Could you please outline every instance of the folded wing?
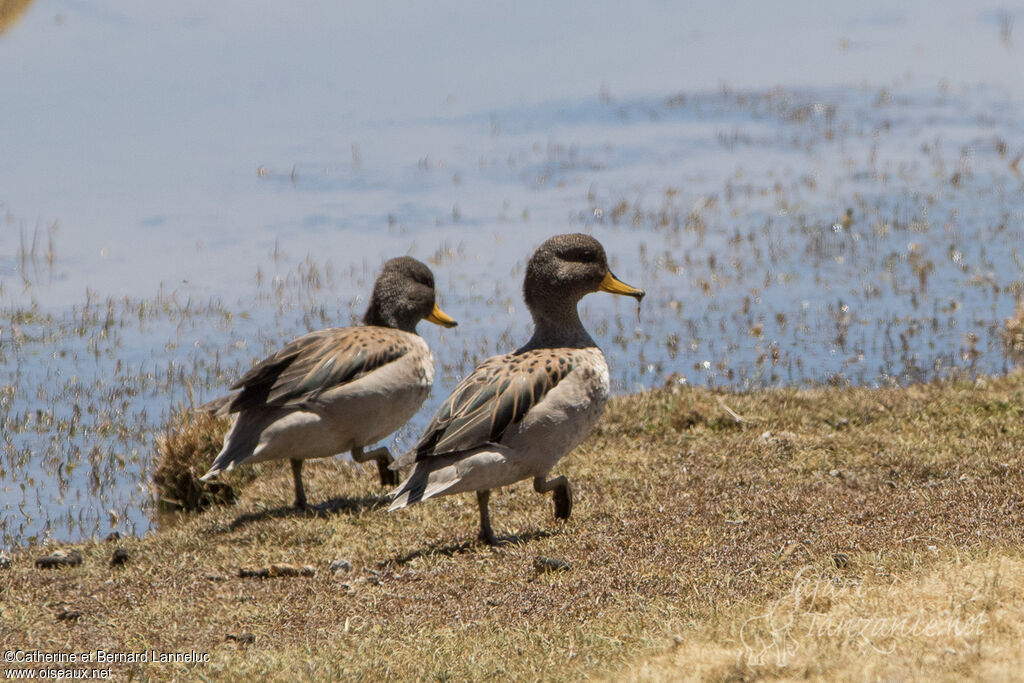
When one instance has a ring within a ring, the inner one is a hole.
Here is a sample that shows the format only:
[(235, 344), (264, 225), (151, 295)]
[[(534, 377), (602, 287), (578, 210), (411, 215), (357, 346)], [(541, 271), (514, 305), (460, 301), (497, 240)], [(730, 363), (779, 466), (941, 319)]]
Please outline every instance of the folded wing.
[(396, 360), (410, 351), (408, 344), (398, 338), (388, 339), (380, 331), (367, 328), (336, 328), (309, 333), (291, 342), (275, 354), (256, 365), (230, 388), (240, 392), (232, 396), (212, 401), (201, 408), (224, 414), (233, 413), (259, 406), (285, 407), (313, 403), (321, 394), (361, 378), (381, 367)]
[(459, 384), (442, 406), (429, 425), (415, 448), (394, 463), (396, 469), (428, 457), (464, 451), (490, 443), (499, 443), (507, 428), (521, 421), (528, 411), (573, 370), (573, 363), (563, 356), (558, 356), (547, 350), (536, 350), (488, 359)]

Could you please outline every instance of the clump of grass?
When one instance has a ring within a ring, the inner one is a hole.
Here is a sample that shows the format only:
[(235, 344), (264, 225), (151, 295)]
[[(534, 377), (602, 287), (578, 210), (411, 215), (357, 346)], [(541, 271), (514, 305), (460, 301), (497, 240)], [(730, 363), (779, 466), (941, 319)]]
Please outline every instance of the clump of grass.
[(227, 416), (216, 416), (203, 411), (197, 411), (190, 406), (182, 406), (172, 414), (165, 433), (157, 438), (159, 462), (153, 477), (153, 483), (160, 508), (190, 511), (202, 510), (214, 504), (227, 505), (233, 504), (237, 497), (236, 486), (240, 487), (250, 479), (235, 481), (235, 486), (221, 481), (202, 482), (200, 478), (209, 468), (220, 449), (225, 435), (231, 423), (231, 418)]
[(0, 33), (2, 33), (11, 25), (15, 23), (29, 5), (32, 0), (9, 0), (4, 2), (0, 2)]
[(1015, 308), (1013, 316), (1005, 319), (1003, 329), (1001, 334), (1003, 342), (1005, 355), (1011, 360), (1018, 363), (1024, 361), (1024, 304), (1019, 303)]

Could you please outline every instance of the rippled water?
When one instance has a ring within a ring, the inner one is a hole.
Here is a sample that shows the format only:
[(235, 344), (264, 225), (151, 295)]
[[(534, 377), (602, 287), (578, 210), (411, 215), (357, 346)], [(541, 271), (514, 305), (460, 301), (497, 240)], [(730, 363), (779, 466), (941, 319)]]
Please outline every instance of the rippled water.
[(409, 446), (449, 388), (479, 359), (521, 344), (530, 330), (519, 292), (525, 258), (546, 236), (572, 230), (591, 232), (606, 245), (618, 276), (649, 291), (639, 315), (632, 301), (595, 294), (583, 302), (584, 319), (608, 356), (617, 393), (679, 381), (741, 388), (833, 382), (880, 385), (1007, 370), (1002, 331), (1024, 287), (1021, 271), (1024, 54), (1013, 26), (1024, 20), (1023, 8), (924, 3), (836, 8), (801, 2), (770, 10), (661, 3), (489, 8), (451, 3), (392, 8), (188, 3), (167, 7), (37, 0), (0, 32), (0, 83), (5, 125), (0, 127), (0, 405), (0, 533), (6, 546), (37, 537), (69, 538), (148, 528), (154, 439), (175, 405), (212, 398), (254, 361), (303, 331), (356, 320), (382, 259), (407, 252), (431, 263), (444, 308), (462, 323), (455, 331), (421, 326), (441, 368), (433, 395), (420, 415), (391, 441)]

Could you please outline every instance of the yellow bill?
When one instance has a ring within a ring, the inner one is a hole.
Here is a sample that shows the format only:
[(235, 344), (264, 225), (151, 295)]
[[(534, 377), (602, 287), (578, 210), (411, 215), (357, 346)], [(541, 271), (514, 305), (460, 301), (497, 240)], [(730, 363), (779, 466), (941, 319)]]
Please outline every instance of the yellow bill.
[(449, 328), (457, 326), (457, 322), (441, 310), (437, 304), (435, 303), (431, 313), (426, 319), (429, 322)]
[(644, 291), (633, 287), (622, 282), (615, 277), (613, 273), (609, 270), (604, 277), (599, 287), (600, 291), (633, 297), (640, 301), (645, 295)]

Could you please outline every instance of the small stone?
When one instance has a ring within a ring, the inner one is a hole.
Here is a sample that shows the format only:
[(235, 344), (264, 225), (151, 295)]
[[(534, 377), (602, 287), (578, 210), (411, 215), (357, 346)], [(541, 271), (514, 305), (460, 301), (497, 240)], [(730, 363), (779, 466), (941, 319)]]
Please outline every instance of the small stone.
[(539, 555), (535, 557), (533, 564), (535, 570), (540, 573), (559, 571), (567, 571), (572, 567), (569, 562), (555, 558), (553, 558)]
[(0, 550), (0, 570), (10, 569), (12, 562), (11, 558), (4, 552)]
[(837, 469), (833, 469), (829, 471), (829, 476), (837, 478), (842, 478), (843, 474), (841, 470)]
[(271, 565), (270, 566), (268, 572), (270, 577), (289, 577), (298, 576), (301, 571), (299, 567), (285, 563), (276, 563)]
[(115, 567), (122, 566), (126, 564), (129, 558), (128, 552), (123, 548), (116, 548), (110, 560), (110, 566)]
[(38, 568), (50, 568), (73, 567), (81, 564), (83, 560), (82, 554), (77, 550), (66, 551), (64, 550), (56, 550), (52, 554), (35, 559), (35, 566)]
[(840, 569), (845, 569), (849, 566), (850, 560), (849, 556), (845, 553), (837, 553), (833, 555), (832, 559), (835, 566)]
[(275, 563), (268, 567), (252, 568), (243, 568), (239, 569), (238, 576), (242, 578), (265, 578), (294, 577), (298, 576), (309, 577), (315, 576), (316, 571), (314, 566), (308, 565), (301, 567), (286, 563)]
[(330, 569), (334, 574), (351, 572), (352, 567), (351, 562), (345, 559), (338, 559), (330, 563)]
[(270, 575), (269, 569), (265, 567), (261, 568), (240, 568), (238, 574), (239, 578), (268, 578)]
[(315, 568), (309, 565), (300, 567), (286, 563), (275, 563), (270, 566), (267, 571), (269, 577), (292, 577), (299, 576), (310, 577), (315, 575)]
[(75, 611), (70, 611), (65, 608), (56, 614), (57, 621), (77, 621), (81, 616), (81, 612)]
[(239, 634), (234, 634), (228, 633), (225, 637), (225, 641), (234, 641), (240, 644), (251, 644), (255, 642), (255, 636), (251, 633), (246, 632)]

